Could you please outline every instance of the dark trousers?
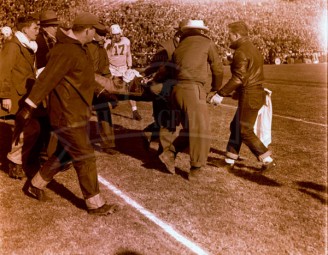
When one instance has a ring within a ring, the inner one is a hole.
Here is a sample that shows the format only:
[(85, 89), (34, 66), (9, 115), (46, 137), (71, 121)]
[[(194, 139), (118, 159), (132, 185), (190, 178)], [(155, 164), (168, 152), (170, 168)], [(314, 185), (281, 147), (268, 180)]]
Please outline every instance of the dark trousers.
[[(41, 130), (40, 126), (40, 122), (35, 118), (31, 118), (29, 122), (24, 126), (22, 131), (23, 135), (23, 139), (20, 139), (17, 145), (13, 144), (11, 150), (8, 154), (8, 159), (17, 164), (22, 164), (25, 170), (28, 165), (40, 162), (39, 161), (39, 157), (42, 147), (40, 136)], [(14, 126), (14, 130), (18, 127)]]
[(115, 140), (114, 131), (111, 113), (111, 110), (108, 103), (110, 102), (110, 98), (109, 98), (107, 93), (103, 93), (98, 96), (94, 96), (93, 101), (93, 108), (96, 112), (98, 121), (98, 127), (100, 131), (100, 135), (102, 142), (102, 147), (107, 148), (115, 147)]
[(210, 148), (210, 137), (209, 116), (206, 101), (206, 92), (202, 84), (189, 82), (187, 83), (178, 83), (178, 85), (174, 87), (172, 95), (174, 113), (176, 116), (176, 124), (182, 124), (183, 129), (180, 132), (177, 138), (175, 138), (170, 149), (176, 152), (180, 152), (189, 147), (190, 163), (192, 167), (200, 167), (206, 165), (208, 155)]
[(89, 139), (86, 126), (72, 128), (70, 127), (52, 127), (58, 139), (57, 147), (55, 153), (50, 157), (39, 171), (41, 176), (45, 181), (50, 182), (53, 178), (60, 170), (60, 166), (70, 160), (72, 161), (77, 174), (81, 190), (85, 199), (92, 197), (99, 194), (99, 185), (97, 177), (96, 162), (94, 151)]
[(237, 159), (239, 154), (242, 143), (244, 143), (259, 160), (265, 156), (269, 156), (268, 150), (254, 132), (254, 125), (257, 118), (259, 109), (263, 106), (265, 95), (263, 90), (257, 91), (244, 93), (239, 100), (238, 108), (232, 121), (230, 125), (230, 135), (227, 147), (228, 157), (235, 159)]
[(23, 129), (24, 138), (23, 142), (22, 153), (22, 157), (23, 167), (39, 161), (40, 152), (41, 152), (43, 145), (43, 140), (41, 135), (41, 125), (38, 119), (36, 119), (32, 118), (29, 122)]

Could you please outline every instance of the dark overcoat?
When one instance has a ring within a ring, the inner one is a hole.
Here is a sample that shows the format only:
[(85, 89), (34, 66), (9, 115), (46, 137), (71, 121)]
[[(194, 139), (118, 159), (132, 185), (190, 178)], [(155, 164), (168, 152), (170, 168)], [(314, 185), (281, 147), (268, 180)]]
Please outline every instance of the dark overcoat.
[(0, 107), (0, 117), (16, 113), (20, 104), (31, 89), (33, 85), (36, 78), (35, 59), (35, 55), (33, 51), (23, 46), (15, 36), (12, 39), (6, 42), (0, 54), (0, 99), (11, 99), (12, 103), (12, 107), (9, 113), (5, 110)]

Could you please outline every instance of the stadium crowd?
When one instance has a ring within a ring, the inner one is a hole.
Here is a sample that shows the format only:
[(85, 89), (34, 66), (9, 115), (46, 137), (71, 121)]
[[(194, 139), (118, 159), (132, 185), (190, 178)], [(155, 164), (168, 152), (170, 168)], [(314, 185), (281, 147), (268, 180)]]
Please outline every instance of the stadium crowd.
[[(99, 0), (95, 1), (82, 0), (70, 1), (66, 0), (58, 1), (42, 1), (4, 0), (0, 14), (0, 27), (6, 26), (14, 27), (16, 18), (26, 13), (36, 13), (46, 9), (52, 9), (56, 11), (63, 25), (67, 27), (79, 11), (89, 11), (96, 14), (105, 25), (109, 26), (116, 23), (122, 27), (125, 36), (130, 39), (135, 66), (145, 66), (157, 50), (159, 42), (169, 38), (174, 34), (174, 29), (180, 20), (190, 18), (204, 20), (210, 30), (210, 36), (217, 46), (222, 57), (229, 49), (225, 29), (227, 24), (236, 20), (244, 20), (252, 28), (251, 37), (254, 44), (259, 48), (263, 55), (266, 63), (274, 63), (275, 58), (279, 57), (283, 61), (287, 61), (291, 57), (302, 62), (306, 59), (320, 58), (321, 61), (326, 61), (326, 46), (322, 40), (324, 32), (320, 30), (320, 23), (325, 5), (325, 1), (319, 0), (296, 0), (292, 1), (282, 0), (269, 1), (263, 0), (252, 1), (248, 0), (208, 1), (155, 1), (147, 0), (130, 2), (110, 1)], [(1, 43), (3, 38), (1, 34)]]

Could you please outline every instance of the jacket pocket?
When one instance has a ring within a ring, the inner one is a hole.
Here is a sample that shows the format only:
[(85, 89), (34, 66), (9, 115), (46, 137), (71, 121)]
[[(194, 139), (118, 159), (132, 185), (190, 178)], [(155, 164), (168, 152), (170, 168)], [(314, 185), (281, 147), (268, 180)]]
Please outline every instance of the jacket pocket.
[(259, 91), (255, 92), (248, 92), (245, 94), (246, 98), (246, 101), (245, 99), (248, 108), (255, 110), (255, 109), (259, 109), (264, 105), (265, 101), (265, 95), (264, 91)]

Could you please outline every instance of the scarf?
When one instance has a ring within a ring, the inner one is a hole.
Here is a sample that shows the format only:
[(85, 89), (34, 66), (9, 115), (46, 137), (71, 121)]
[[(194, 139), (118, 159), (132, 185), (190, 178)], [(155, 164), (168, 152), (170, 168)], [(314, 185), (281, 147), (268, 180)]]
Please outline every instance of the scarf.
[(47, 44), (48, 48), (48, 49), (52, 49), (56, 42), (57, 41), (56, 37), (52, 36), (52, 35), (43, 29), (42, 30), (41, 32)]
[(31, 49), (34, 53), (36, 53), (38, 45), (37, 44), (35, 41), (29, 41), (29, 40), (24, 33), (23, 33), (19, 31), (18, 30), (15, 34), (16, 37), (24, 47)]

